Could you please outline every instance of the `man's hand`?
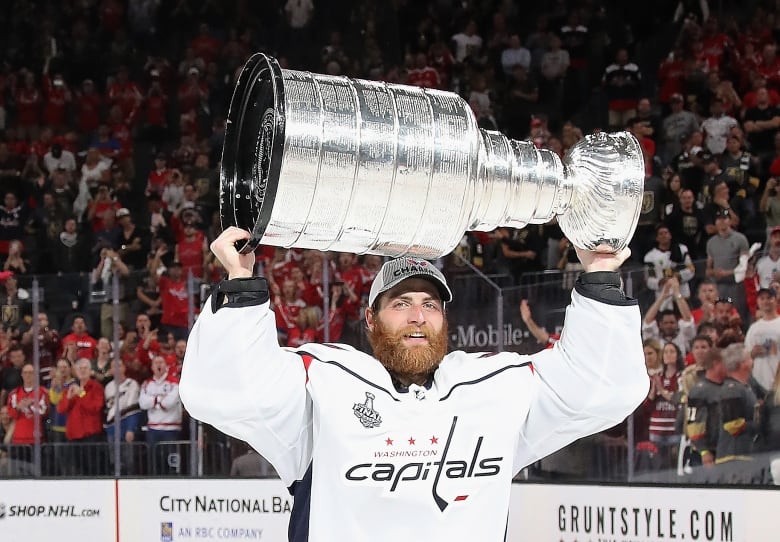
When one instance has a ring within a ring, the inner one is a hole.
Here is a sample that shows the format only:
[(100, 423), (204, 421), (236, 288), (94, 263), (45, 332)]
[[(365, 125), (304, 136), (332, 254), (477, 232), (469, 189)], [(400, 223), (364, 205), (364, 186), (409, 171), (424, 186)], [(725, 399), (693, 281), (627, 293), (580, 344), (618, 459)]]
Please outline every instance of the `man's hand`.
[(676, 297), (680, 294), (680, 287), (678, 279), (675, 277), (670, 277), (667, 282), (669, 286), (670, 292), (669, 290), (669, 295)]
[(595, 250), (587, 250), (577, 247), (575, 249), (578, 257), (583, 266), (585, 272), (606, 271), (617, 271), (620, 267), (631, 254), (630, 248), (626, 247), (621, 251), (617, 253), (613, 252), (612, 248), (605, 244), (597, 246)]
[(239, 254), (235, 246), (236, 242), (250, 239), (250, 233), (237, 227), (231, 226), (220, 234), (211, 244), (210, 248), (212, 252), (222, 265), (228, 274), (228, 279), (252, 277), (255, 260), (255, 256), (253, 252), (248, 254)]

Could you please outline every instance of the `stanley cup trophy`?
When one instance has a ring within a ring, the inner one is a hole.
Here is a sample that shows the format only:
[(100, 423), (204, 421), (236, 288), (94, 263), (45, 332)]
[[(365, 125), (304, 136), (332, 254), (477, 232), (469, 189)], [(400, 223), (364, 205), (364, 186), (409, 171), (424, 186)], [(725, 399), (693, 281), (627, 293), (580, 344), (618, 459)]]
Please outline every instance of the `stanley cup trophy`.
[(281, 69), (275, 59), (258, 53), (249, 59), (240, 75), (230, 106), (221, 166), (220, 212), (223, 227), (237, 226), (252, 233), (240, 252), (251, 252), (259, 244), (434, 259), (452, 251), (467, 230), (489, 231), (499, 226), (519, 227), (546, 222), (556, 216), (565, 235), (576, 246), (590, 250), (605, 242), (616, 252), (622, 250), (632, 237), (640, 211), (645, 173), (642, 152), (636, 139), (628, 133), (590, 135), (577, 143), (562, 162), (554, 152), (537, 149), (531, 142), (512, 140), (499, 133), (480, 129), (467, 103), (456, 93)]

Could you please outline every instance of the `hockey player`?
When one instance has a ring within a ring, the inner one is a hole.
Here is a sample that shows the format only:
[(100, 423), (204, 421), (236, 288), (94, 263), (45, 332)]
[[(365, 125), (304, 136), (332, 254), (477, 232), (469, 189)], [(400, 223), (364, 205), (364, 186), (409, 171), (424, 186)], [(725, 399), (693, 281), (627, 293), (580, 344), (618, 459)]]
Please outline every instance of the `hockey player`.
[(190, 414), (253, 446), (272, 463), (296, 500), (290, 522), (289, 540), (330, 541), (360, 540), (499, 541), (504, 539), (512, 477), (524, 467), (575, 440), (621, 422), (646, 397), (649, 384), (644, 364), (638, 303), (623, 294), (617, 270), (630, 252), (578, 251), (585, 271), (575, 286), (561, 338), (553, 348), (535, 354), (447, 352), (446, 304), (453, 298), (444, 276), (428, 261), (405, 257), (386, 262), (371, 285), (365, 317), (373, 357), (344, 344), (307, 344), (294, 349), (279, 347), (266, 279), (252, 277), (254, 254), (240, 255), (233, 244), (249, 237), (247, 232), (231, 226), (210, 245), (228, 274), (206, 304), (188, 340), (180, 390), (182, 401)]

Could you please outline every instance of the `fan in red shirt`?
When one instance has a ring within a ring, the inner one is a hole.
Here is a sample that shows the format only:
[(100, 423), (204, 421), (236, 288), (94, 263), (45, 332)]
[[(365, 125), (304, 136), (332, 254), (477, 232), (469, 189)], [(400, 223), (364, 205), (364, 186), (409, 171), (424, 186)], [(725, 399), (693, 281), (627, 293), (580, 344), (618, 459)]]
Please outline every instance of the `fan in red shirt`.
[(22, 138), (18, 137), (18, 132), (14, 127), (8, 126), (5, 131), (5, 137), (4, 139), (5, 143), (8, 147), (10, 153), (18, 157), (26, 157), (30, 152), (30, 146), (28, 142)]
[(181, 111), (189, 111), (198, 107), (203, 102), (207, 102), (209, 93), (208, 88), (200, 79), (200, 71), (195, 67), (191, 67), (188, 71), (187, 78), (179, 87), (177, 95)]
[[(68, 441), (74, 443), (91, 443), (101, 441), (103, 436), (103, 421), (104, 391), (103, 386), (91, 377), (91, 363), (89, 358), (78, 358), (73, 366), (76, 380), (67, 390), (57, 405), (57, 411), (61, 414), (67, 414), (65, 435)], [(95, 474), (99, 472), (99, 466), (95, 460), (95, 447), (69, 447), (72, 454), (71, 461), (76, 474)]]
[(48, 75), (44, 75), (43, 81), (44, 95), (43, 120), (45, 125), (55, 128), (61, 128), (65, 126), (66, 122), (66, 110), (72, 99), (72, 94), (67, 84), (61, 74), (55, 74), (52, 79)]
[(279, 336), (282, 341), (288, 341), (290, 332), (298, 326), (297, 319), (302, 309), (306, 307), (306, 302), (302, 299), (294, 281), (288, 278), (282, 282), (280, 294), (274, 296), (273, 301), (277, 330)]
[(323, 340), (324, 336), (325, 326), (327, 326), (328, 338), (328, 342), (337, 342), (341, 341), (347, 319), (344, 305), (348, 306), (349, 298), (345, 291), (345, 283), (337, 282), (330, 285), (330, 306), (323, 323)]
[(221, 44), (219, 40), (212, 36), (207, 23), (200, 23), (198, 34), (189, 44), (196, 56), (202, 58), (207, 63), (215, 61), (221, 49)]
[(772, 44), (763, 45), (761, 62), (757, 67), (757, 71), (766, 78), (768, 87), (776, 90), (780, 89), (780, 60), (776, 53), (776, 45)]
[(196, 138), (199, 137), (200, 126), (198, 120), (198, 114), (195, 108), (191, 108), (188, 110), (181, 110), (183, 111), (179, 118), (179, 131), (181, 135), (188, 135)]
[(10, 417), (15, 420), (15, 426), (11, 444), (33, 444), (35, 440), (35, 417), (39, 418), (38, 430), (39, 440), (44, 440), (43, 430), (44, 424), (44, 417), (48, 410), (48, 391), (43, 387), (39, 387), (36, 395), (34, 386), (35, 382), (34, 366), (30, 363), (26, 363), (21, 370), (22, 385), (11, 391), (7, 403)]
[(154, 161), (154, 169), (149, 174), (147, 181), (147, 186), (144, 194), (147, 196), (153, 193), (161, 196), (165, 188), (171, 180), (172, 170), (167, 167), (167, 156), (163, 153), (158, 153)]
[(173, 354), (172, 358), (166, 358), (169, 363), (169, 375), (178, 378), (180, 377), (187, 345), (187, 341), (182, 339), (175, 341), (173, 349)]
[(718, 19), (710, 16), (704, 24), (703, 29), (702, 43), (704, 53), (711, 58), (717, 59), (718, 65), (726, 48), (732, 46), (732, 42), (729, 36), (719, 30), (718, 25)]
[(427, 56), (423, 53), (418, 53), (415, 57), (415, 65), (414, 69), (410, 70), (407, 77), (407, 84), (420, 87), (436, 89), (440, 88), (441, 83), (438, 71), (428, 64)]
[(33, 138), (37, 133), (40, 123), (40, 111), (42, 100), (42, 95), (35, 83), (35, 75), (31, 72), (25, 71), (23, 85), (17, 88), (15, 96), (16, 106), (16, 119), (18, 131), (21, 137)]
[(284, 280), (290, 277), (292, 269), (297, 265), (289, 259), (287, 249), (280, 247), (275, 247), (272, 259), (266, 264), (265, 271), (265, 275), (268, 279), (272, 292), (276, 295), (281, 295), (281, 286)]
[[(123, 118), (120, 106), (114, 106), (109, 111), (109, 115), (108, 124), (110, 137), (119, 142), (120, 148), (116, 158), (121, 161), (126, 170), (128, 165), (132, 165), (133, 145), (133, 141), (130, 126)], [(125, 162), (129, 163), (126, 165)]]
[(733, 63), (739, 77), (737, 87), (741, 90), (752, 87), (752, 78), (758, 75), (757, 68), (761, 61), (761, 57), (755, 49), (753, 43), (748, 42), (744, 44), (743, 48), (738, 50), (734, 50), (734, 58)]
[(93, 233), (100, 231), (105, 228), (104, 217), (106, 213), (116, 214), (122, 205), (114, 199), (110, 192), (108, 184), (101, 181), (98, 185), (97, 191), (95, 197), (89, 202), (87, 212), (87, 218), (91, 221)]
[[(177, 340), (186, 339), (189, 328), (189, 294), (186, 281), (183, 276), (182, 267), (179, 262), (173, 262), (168, 268), (166, 273), (159, 276), (158, 281), (162, 307), (161, 330), (163, 334), (172, 333)], [(160, 262), (160, 258), (156, 257), (152, 262), (150, 273), (156, 275)]]
[(756, 16), (751, 18), (750, 22), (742, 28), (737, 39), (740, 50), (744, 48), (745, 44), (750, 43), (756, 50), (760, 50), (765, 43), (770, 43), (774, 42), (773, 33), (773, 29), (770, 20), (766, 17)]
[(437, 71), (441, 85), (440, 88), (445, 89), (449, 87), (454, 59), (450, 50), (443, 41), (437, 41), (432, 44), (429, 49), (429, 53), (430, 63)]
[(103, 104), (103, 97), (96, 91), (94, 83), (91, 79), (85, 79), (82, 83), (80, 90), (75, 90), (75, 99), (74, 101), (77, 127), (82, 134), (89, 134), (97, 130), (100, 123), (101, 111)]
[(142, 382), (151, 376), (151, 362), (153, 358), (161, 353), (161, 346), (158, 340), (158, 331), (152, 328), (151, 320), (148, 315), (144, 313), (139, 313), (136, 318), (136, 324), (137, 342), (134, 361), (132, 378)]
[(153, 78), (150, 88), (144, 100), (145, 116), (144, 123), (147, 128), (161, 129), (167, 127), (167, 113), (168, 97), (162, 88), (159, 78)]
[(64, 142), (62, 137), (55, 137), (51, 128), (47, 127), (43, 127), (40, 132), (37, 139), (32, 142), (29, 147), (29, 152), (37, 155), (42, 160), (45, 155), (51, 150), (51, 144), (58, 143), (64, 147), (63, 142)]
[(123, 66), (117, 71), (116, 80), (108, 87), (108, 99), (110, 106), (119, 105), (121, 109), (123, 117), (123, 121), (128, 124), (133, 124), (135, 117), (143, 99), (143, 95), (140, 90), (137, 84), (129, 79), (127, 68)]
[(715, 71), (719, 71), (720, 63), (720, 57), (704, 49), (704, 43), (700, 40), (695, 40), (692, 44), (692, 53), (696, 65), (696, 69), (706, 74)]
[(302, 308), (296, 320), (296, 326), (288, 330), (287, 346), (295, 348), (302, 346), (304, 344), (321, 340), (322, 328), (321, 308), (314, 306), (311, 306)]
[(85, 317), (78, 315), (73, 318), (71, 329), (72, 332), (64, 337), (61, 342), (61, 348), (59, 356), (62, 357), (64, 351), (67, 345), (71, 343), (75, 344), (77, 349), (76, 354), (76, 358), (86, 358), (92, 360), (95, 356), (95, 352), (97, 345), (97, 341), (88, 334)]
[(180, 365), (177, 369), (177, 365), (179, 361), (175, 352), (175, 345), (179, 342), (185, 341), (183, 340), (177, 340), (172, 333), (167, 333), (165, 337), (160, 337), (160, 351), (158, 356), (162, 356), (165, 360), (168, 367), (168, 372), (169, 376), (178, 378), (180, 375)]
[(324, 296), (323, 283), (323, 265), (327, 265), (328, 269), (329, 277), (334, 277), (336, 273), (336, 267), (333, 262), (326, 257), (321, 252), (313, 250), (306, 250), (303, 255), (302, 262), (302, 267), (310, 285), (311, 285), (310, 292), (312, 297), (316, 299), (316, 303), (308, 301), (308, 304), (320, 306), (323, 302)]
[(660, 84), (659, 99), (661, 103), (668, 104), (674, 94), (682, 94), (685, 90), (684, 86), (685, 66), (683, 51), (681, 49), (677, 49), (668, 56), (660, 65), (657, 76)]
[(697, 296), (700, 306), (691, 310), (691, 314), (696, 325), (703, 321), (712, 321), (714, 316), (715, 306), (719, 296), (717, 285), (713, 279), (706, 278), (701, 280), (697, 288)]
[(337, 269), (335, 280), (344, 284), (343, 290), (345, 298), (341, 307), (348, 321), (354, 321), (362, 318), (359, 313), (360, 305), (360, 300), (363, 289), (363, 275), (357, 263), (357, 258), (355, 254), (343, 252), (338, 254), (337, 261)]
[(198, 230), (194, 221), (188, 221), (183, 223), (183, 234), (178, 241), (175, 248), (175, 260), (181, 264), (183, 276), (186, 278), (191, 271), (193, 277), (199, 280), (203, 278), (205, 264), (208, 253), (208, 247), (206, 238), (202, 231)]
[(753, 73), (751, 77), (751, 90), (744, 95), (742, 102), (742, 110), (745, 111), (757, 107), (757, 94), (760, 89), (766, 89), (769, 97), (769, 106), (776, 106), (780, 105), (780, 95), (776, 90), (767, 88), (767, 82), (766, 77), (758, 73)]
[(322, 298), (316, 287), (309, 281), (300, 266), (292, 266), (289, 276), (290, 280), (292, 280), (303, 301), (309, 306), (320, 306), (322, 303)]

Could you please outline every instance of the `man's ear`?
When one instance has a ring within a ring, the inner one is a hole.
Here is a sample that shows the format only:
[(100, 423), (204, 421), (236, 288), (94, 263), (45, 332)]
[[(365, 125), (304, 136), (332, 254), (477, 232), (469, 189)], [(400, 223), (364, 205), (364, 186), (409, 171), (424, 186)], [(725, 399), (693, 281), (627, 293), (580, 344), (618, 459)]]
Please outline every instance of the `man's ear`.
[(374, 314), (373, 310), (369, 307), (368, 306), (365, 310), (365, 318), (367, 327), (369, 331), (373, 331), (374, 327)]

